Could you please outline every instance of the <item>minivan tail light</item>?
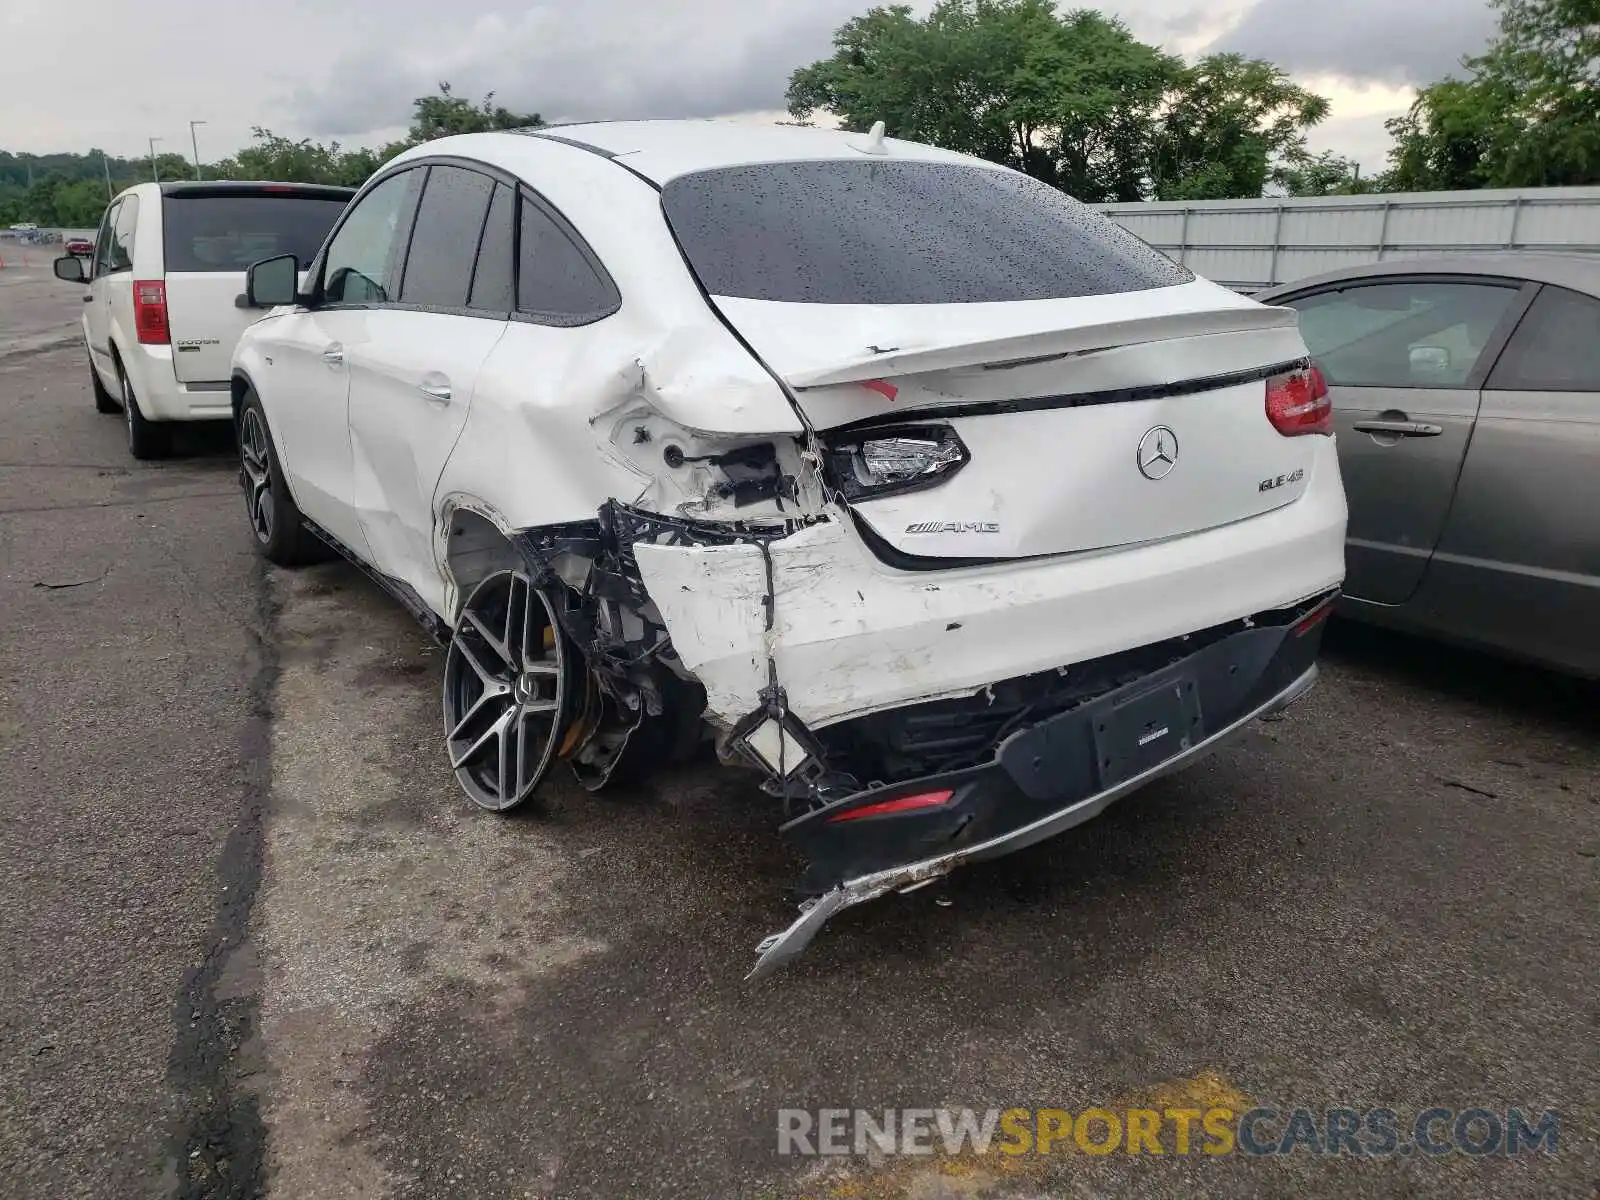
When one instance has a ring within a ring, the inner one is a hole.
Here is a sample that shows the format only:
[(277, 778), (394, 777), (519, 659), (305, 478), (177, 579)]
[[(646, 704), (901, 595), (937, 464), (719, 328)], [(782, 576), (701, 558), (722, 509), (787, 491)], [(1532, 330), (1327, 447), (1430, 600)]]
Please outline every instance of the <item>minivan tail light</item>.
[(1324, 376), (1314, 363), (1291, 371), (1271, 376), (1266, 383), (1265, 411), (1270, 423), (1283, 437), (1308, 434), (1333, 434), (1331, 400)]
[(138, 340), (141, 344), (170, 344), (170, 333), (164, 280), (149, 280), (133, 282), (134, 321)]

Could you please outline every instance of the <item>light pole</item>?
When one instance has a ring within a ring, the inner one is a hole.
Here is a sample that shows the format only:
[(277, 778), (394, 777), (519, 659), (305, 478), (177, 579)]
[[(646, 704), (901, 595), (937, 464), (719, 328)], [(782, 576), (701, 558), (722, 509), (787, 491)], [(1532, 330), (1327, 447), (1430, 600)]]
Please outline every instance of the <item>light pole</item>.
[(148, 139), (153, 178), (154, 182), (159, 183), (159, 172), (156, 159), (155, 142), (165, 139), (158, 137), (152, 137)]
[(113, 198), (112, 182), (109, 170), (109, 162), (105, 152), (102, 149), (102, 160), (106, 184), (107, 188), (108, 202)]
[(190, 120), (189, 125), (191, 132), (191, 141), (194, 158), (195, 176), (196, 180), (200, 180), (202, 176), (197, 144), (196, 127), (207, 123), (203, 120)]

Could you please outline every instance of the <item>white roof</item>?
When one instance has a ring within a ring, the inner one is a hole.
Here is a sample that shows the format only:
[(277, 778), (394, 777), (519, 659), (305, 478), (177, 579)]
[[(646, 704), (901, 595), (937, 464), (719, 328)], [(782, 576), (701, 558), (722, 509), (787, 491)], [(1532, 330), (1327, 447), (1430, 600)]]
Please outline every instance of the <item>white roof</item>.
[(865, 154), (861, 148), (871, 144), (868, 134), (816, 128), (751, 124), (719, 120), (664, 120), (656, 121), (602, 122), (548, 127), (522, 133), (583, 145), (616, 158), (657, 184), (690, 172), (755, 163), (829, 159), (948, 161), (994, 168), (984, 160), (917, 143), (887, 137), (881, 144), (884, 154)]

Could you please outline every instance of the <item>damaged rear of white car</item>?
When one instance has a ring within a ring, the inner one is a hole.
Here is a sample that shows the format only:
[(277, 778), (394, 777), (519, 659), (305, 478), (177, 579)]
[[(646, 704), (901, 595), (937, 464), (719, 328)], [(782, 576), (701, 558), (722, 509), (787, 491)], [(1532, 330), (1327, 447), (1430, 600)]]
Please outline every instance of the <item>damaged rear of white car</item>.
[(1053, 189), (995, 165), (906, 142), (823, 131), (662, 122), (453, 137), (409, 152), (365, 188), (323, 250), (306, 286), (240, 342), (234, 383), (252, 528), (269, 558), (304, 559), (303, 529), (361, 563), (449, 643), (444, 691), (446, 748), (467, 794), (492, 810), (523, 804), (560, 762), (593, 789), (716, 741), (723, 759), (757, 771), (779, 826), (808, 859), (800, 919), (761, 944), (758, 974), (796, 955), (834, 911), (1058, 834), (1305, 693), (1342, 569), (1345, 514), (1325, 391), (1288, 310), (1267, 308), (1198, 279)]

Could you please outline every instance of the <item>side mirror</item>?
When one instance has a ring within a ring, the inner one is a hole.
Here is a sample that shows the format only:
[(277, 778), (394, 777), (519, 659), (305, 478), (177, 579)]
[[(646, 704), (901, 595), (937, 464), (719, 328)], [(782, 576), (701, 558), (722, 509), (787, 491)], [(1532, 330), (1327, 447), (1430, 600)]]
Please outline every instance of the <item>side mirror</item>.
[(256, 262), (248, 268), (245, 298), (247, 307), (264, 308), (294, 304), (298, 297), (298, 264), (294, 255), (281, 255)]
[(1437, 379), (1447, 376), (1450, 370), (1451, 356), (1447, 347), (1424, 345), (1416, 345), (1409, 348), (1409, 368), (1413, 379)]
[(53, 268), (55, 276), (60, 280), (72, 283), (83, 283), (88, 281), (88, 277), (85, 272), (83, 261), (74, 255), (63, 255), (53, 260)]

